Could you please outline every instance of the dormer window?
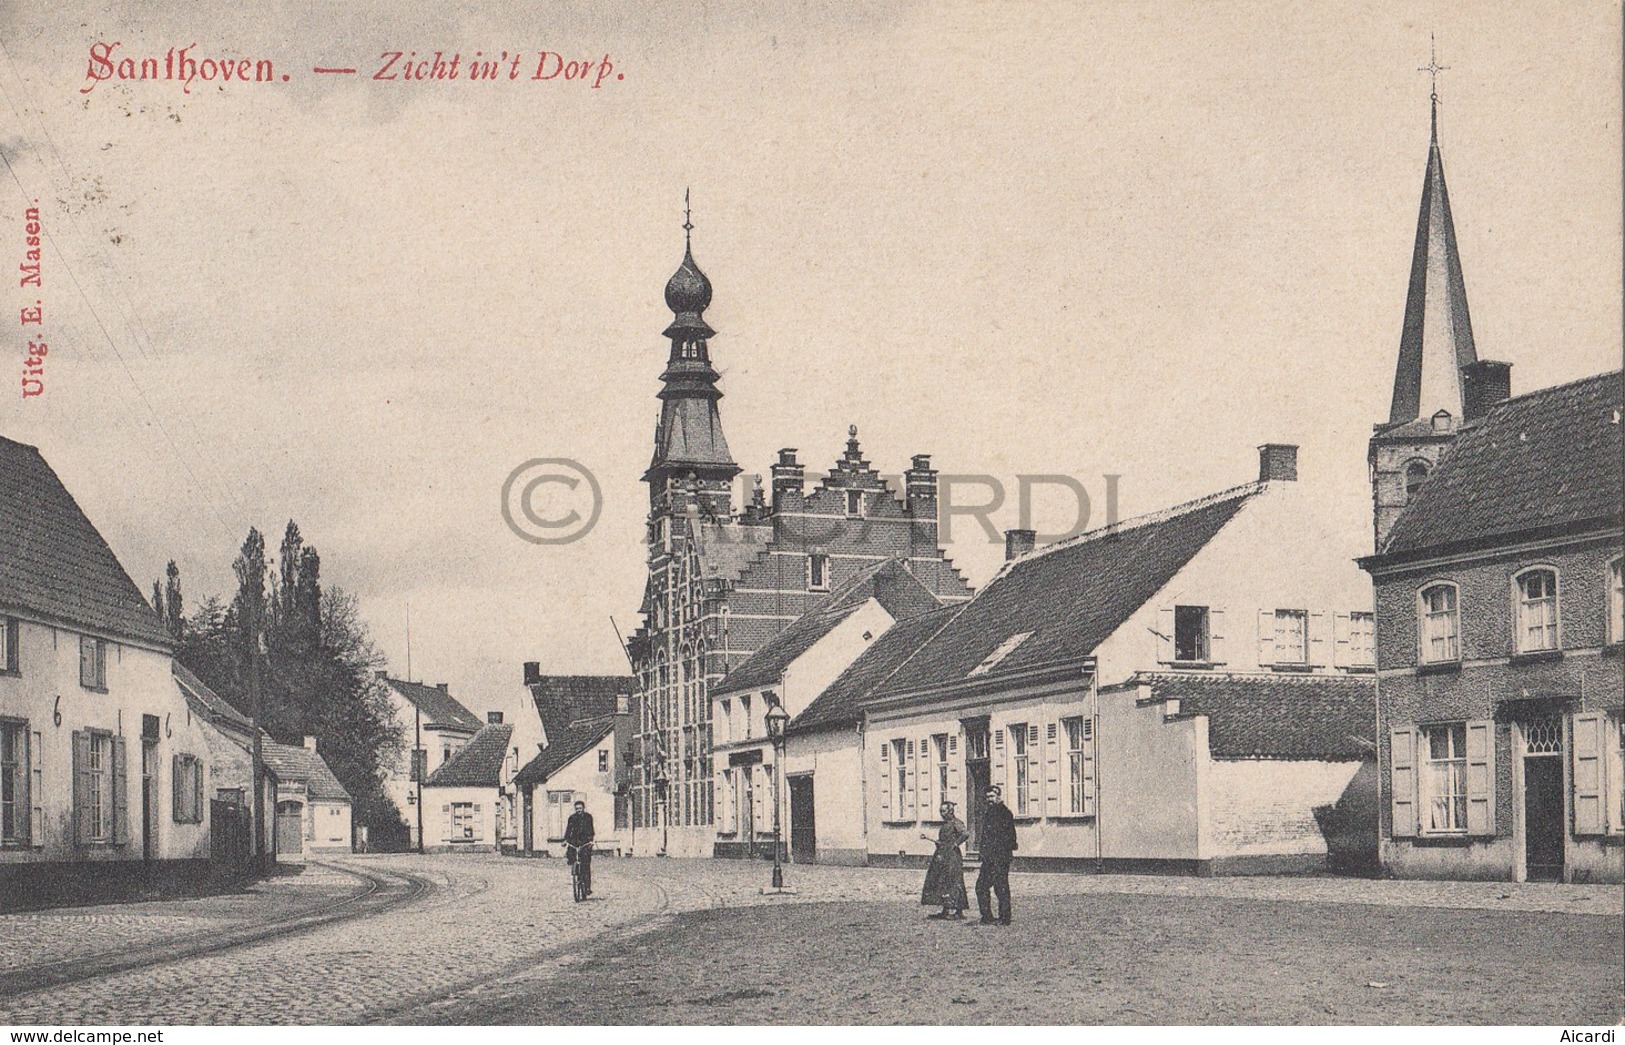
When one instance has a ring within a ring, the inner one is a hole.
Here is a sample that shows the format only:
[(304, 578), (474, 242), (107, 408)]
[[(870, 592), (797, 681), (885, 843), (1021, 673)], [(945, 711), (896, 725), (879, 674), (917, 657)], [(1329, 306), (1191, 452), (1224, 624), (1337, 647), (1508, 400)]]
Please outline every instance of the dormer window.
[(859, 490), (846, 490), (845, 495), (845, 513), (848, 518), (862, 518), (865, 513), (865, 504), (863, 492)]
[(1206, 663), (1211, 661), (1209, 608), (1205, 606), (1181, 606), (1174, 606), (1174, 658), (1175, 662)]
[(1412, 461), (1406, 466), (1404, 474), (1405, 488), (1405, 500), (1407, 504), (1412, 501), (1428, 477), (1429, 472), (1427, 464), (1421, 461)]
[(1012, 635), (1005, 640), (968, 673), (971, 677), (984, 674), (990, 671), (1006, 658), (1027, 639), (1031, 637), (1034, 632), (1025, 632)]

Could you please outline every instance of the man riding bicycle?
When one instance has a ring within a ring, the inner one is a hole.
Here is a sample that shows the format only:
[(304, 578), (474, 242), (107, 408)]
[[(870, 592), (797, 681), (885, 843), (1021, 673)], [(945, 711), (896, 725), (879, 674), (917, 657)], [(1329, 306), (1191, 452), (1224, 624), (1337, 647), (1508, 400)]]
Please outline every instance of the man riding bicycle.
[(586, 811), (585, 802), (577, 800), (574, 804), (574, 811), (568, 820), (564, 835), (567, 863), (578, 864), (578, 871), (586, 897), (591, 895), (591, 870), (592, 844), (595, 838), (593, 817)]

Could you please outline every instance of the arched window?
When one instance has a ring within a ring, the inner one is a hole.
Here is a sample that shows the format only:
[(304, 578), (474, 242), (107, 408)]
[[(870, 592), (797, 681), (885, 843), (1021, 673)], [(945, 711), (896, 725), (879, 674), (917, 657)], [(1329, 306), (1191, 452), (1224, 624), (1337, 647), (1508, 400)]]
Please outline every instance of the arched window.
[(1546, 567), (1536, 567), (1522, 572), (1514, 578), (1514, 591), (1515, 647), (1519, 653), (1555, 650), (1559, 648), (1558, 576), (1556, 570)]
[(1419, 592), (1419, 654), (1422, 663), (1445, 663), (1460, 661), (1458, 592), (1455, 584), (1445, 582), (1429, 585)]
[(1405, 499), (1408, 504), (1415, 496), (1429, 475), (1428, 465), (1424, 461), (1416, 460), (1408, 463), (1404, 470), (1405, 490)]

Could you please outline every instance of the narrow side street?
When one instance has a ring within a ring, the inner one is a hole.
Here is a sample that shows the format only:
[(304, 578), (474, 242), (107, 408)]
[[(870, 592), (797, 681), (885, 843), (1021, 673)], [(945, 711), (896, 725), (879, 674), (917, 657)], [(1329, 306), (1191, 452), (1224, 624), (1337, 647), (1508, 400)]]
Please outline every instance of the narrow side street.
[[(763, 897), (768, 865), (710, 860), (601, 860), (592, 902), (573, 904), (563, 862), (483, 856), (348, 856), (228, 897), (0, 917), (3, 974), (23, 983), (31, 971), (74, 957), (101, 960), (269, 925), (294, 925), (292, 931), (190, 957), (170, 957), (46, 989), (5, 991), (0, 1023), (311, 1023), (798, 1022), (1612, 1022), (1620, 1014), (1622, 895), (1616, 887), (1335, 879), (1016, 875), (1017, 924), (1006, 931), (924, 921), (917, 872), (813, 866), (787, 868), (795, 896)], [(295, 919), (357, 895), (366, 888), (358, 876), (426, 881), (426, 890), (345, 920), (303, 926)], [(1520, 991), (1488, 990), (1516, 970)]]

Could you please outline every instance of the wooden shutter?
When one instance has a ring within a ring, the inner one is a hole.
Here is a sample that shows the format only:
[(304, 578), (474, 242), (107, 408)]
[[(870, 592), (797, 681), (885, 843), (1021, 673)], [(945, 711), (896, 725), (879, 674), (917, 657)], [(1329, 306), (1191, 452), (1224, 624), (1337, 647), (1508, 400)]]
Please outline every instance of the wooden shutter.
[(1027, 814), (1033, 816), (1042, 815), (1044, 804), (1042, 777), (1043, 751), (1040, 736), (1040, 726), (1036, 723), (1030, 723), (1028, 727), (1027, 746), (1028, 760), (1027, 764), (1029, 800)]
[(178, 823), (187, 821), (186, 808), (183, 801), (184, 789), (184, 773), (182, 757), (178, 754), (172, 756), (172, 812), (173, 820)]
[[(26, 724), (17, 724), (15, 728), (19, 748), (16, 752), (16, 779), (14, 786), (15, 832), (19, 841), (26, 845), (33, 844), (31, 831), (32, 823), (32, 802), (30, 786), (34, 765), (29, 731)], [(6, 627), (6, 631), (9, 635), (12, 628)]]
[(1466, 752), (1467, 833), (1474, 836), (1491, 836), (1495, 834), (1495, 734), (1493, 720), (1477, 720), (1466, 723)]
[(1308, 614), (1306, 623), (1307, 635), (1307, 661), (1310, 666), (1321, 667), (1329, 664), (1329, 637), (1327, 633), (1330, 624), (1324, 611), (1313, 611)]
[(1572, 722), (1572, 758), (1574, 834), (1579, 835), (1601, 835), (1607, 830), (1604, 805), (1603, 742), (1605, 719), (1603, 713), (1574, 714)]
[(1157, 609), (1157, 661), (1163, 663), (1173, 663), (1176, 653), (1174, 640), (1175, 626), (1175, 611), (1171, 606)]
[(940, 800), (934, 801), (937, 782), (935, 767), (935, 752), (929, 736), (922, 736), (919, 741), (917, 766), (918, 770), (917, 779), (919, 783), (919, 818), (926, 820), (933, 820), (937, 818)]
[(1001, 786), (1002, 790), (1010, 797), (1010, 802), (1014, 801), (1013, 795), (1008, 794), (1013, 790), (1006, 778), (1006, 753), (1004, 739), (1004, 728), (991, 729), (991, 752), (990, 781)]
[(1333, 619), (1333, 636), (1332, 665), (1345, 668), (1353, 665), (1351, 638), (1351, 615), (1347, 613), (1335, 613)]
[[(956, 733), (949, 733), (948, 738), (948, 774), (950, 794), (946, 796), (961, 806), (965, 806), (965, 797), (962, 792), (962, 770), (963, 758)], [(968, 816), (968, 808), (964, 814)]]
[(1083, 798), (1084, 806), (1082, 812), (1084, 816), (1093, 816), (1095, 812), (1096, 783), (1094, 719), (1086, 716), (1083, 720)]
[(31, 768), (29, 780), (31, 803), (30, 844), (35, 847), (42, 847), (45, 841), (44, 832), (43, 801), (43, 776), (42, 745), (40, 733), (36, 730), (30, 734), (29, 752)]
[(1227, 663), (1227, 651), (1225, 618), (1223, 609), (1209, 609), (1209, 656), (1211, 661), (1216, 664)]
[(1418, 814), (1417, 807), (1418, 785), (1416, 759), (1417, 734), (1413, 726), (1390, 729), (1390, 779), (1392, 822), (1391, 837), (1416, 837), (1418, 830)]
[(892, 775), (892, 741), (881, 739), (881, 821), (894, 821), (902, 818), (902, 814), (895, 812), (896, 801), (892, 797), (892, 793), (897, 787), (897, 781)]
[(126, 752), (125, 739), (120, 736), (110, 737), (112, 750), (113, 842), (117, 845), (126, 845), (129, 841), (129, 827)]
[(1258, 663), (1262, 668), (1275, 664), (1275, 632), (1276, 620), (1274, 611), (1262, 609), (1258, 611), (1257, 646)]
[(482, 813), (482, 806), (478, 803), (474, 803), (472, 807), (472, 820), (474, 832), (472, 841), (482, 841), (484, 837)]
[(74, 845), (83, 846), (88, 843), (89, 821), (90, 787), (88, 771), (90, 736), (82, 731), (74, 731), (72, 735), (73, 803), (73, 823)]
[(1045, 724), (1045, 770), (1044, 809), (1045, 815), (1053, 817), (1061, 814), (1061, 785), (1059, 759), (1059, 727), (1056, 721), (1052, 720)]
[(904, 739), (903, 744), (903, 818), (911, 822), (921, 818), (918, 808), (918, 784), (920, 776), (916, 770), (915, 750), (912, 739)]

